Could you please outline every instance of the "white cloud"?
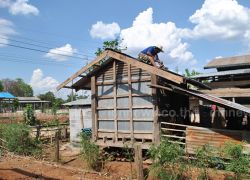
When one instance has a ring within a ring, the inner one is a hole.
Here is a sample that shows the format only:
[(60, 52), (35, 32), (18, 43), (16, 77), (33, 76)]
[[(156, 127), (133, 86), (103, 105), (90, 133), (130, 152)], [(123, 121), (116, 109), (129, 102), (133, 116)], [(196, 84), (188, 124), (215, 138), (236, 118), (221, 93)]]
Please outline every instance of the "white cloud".
[(56, 88), (59, 84), (59, 82), (55, 79), (49, 76), (45, 77), (41, 69), (38, 69), (34, 70), (30, 81), (30, 85), (31, 85), (34, 91), (34, 94), (38, 94), (43, 93), (50, 91), (55, 92)]
[[(16, 33), (14, 29), (13, 28), (13, 24), (12, 22), (2, 18), (0, 18), (0, 43), (2, 43), (6, 44), (8, 43), (8, 39), (9, 35), (15, 34)], [(0, 47), (5, 45), (1, 44), (0, 45)]]
[(33, 5), (29, 4), (28, 1), (30, 0), (16, 0), (15, 2), (10, 0), (0, 0), (0, 7), (4, 8), (8, 8), (10, 13), (13, 15), (30, 15), (28, 14), (34, 15), (38, 15), (39, 13), (39, 12), (38, 8)]
[(149, 46), (158, 44), (162, 45), (165, 52), (165, 54), (161, 54), (161, 59), (166, 62), (168, 58), (168, 63), (174, 63), (172, 62), (179, 63), (186, 62), (190, 63), (190, 62), (194, 63), (196, 62), (192, 53), (188, 49), (188, 44), (182, 41), (181, 35), (183, 30), (176, 27), (175, 23), (171, 22), (153, 23), (153, 8), (148, 8), (147, 10), (140, 13), (135, 19), (132, 26), (126, 29), (122, 29), (120, 34), (120, 38), (123, 39), (122, 44), (123, 47), (127, 47), (127, 52), (133, 55), (137, 55), (141, 50)]
[(120, 26), (116, 23), (115, 22), (108, 24), (103, 23), (102, 21), (98, 21), (97, 23), (92, 25), (90, 32), (91, 37), (95, 38), (108, 39), (113, 39), (117, 36), (116, 35), (120, 33)]
[(196, 25), (193, 29), (183, 29), (183, 35), (193, 38), (199, 38), (216, 39), (233, 39), (244, 38), (244, 34), (247, 37), (249, 33), (246, 32), (250, 29), (250, 9), (241, 5), (235, 0), (205, 0), (201, 8), (197, 10), (193, 15), (189, 17), (190, 22)]
[[(67, 99), (67, 95), (71, 94), (73, 90), (69, 89), (62, 89), (59, 91), (56, 90), (56, 88), (59, 84), (59, 82), (55, 79), (52, 77), (48, 76), (44, 76), (43, 72), (40, 68), (34, 70), (29, 84), (30, 84), (34, 91), (34, 94), (37, 95), (45, 93), (49, 91), (53, 92), (55, 95), (55, 96), (60, 98)], [(89, 95), (90, 93), (90, 91), (80, 91), (76, 92), (73, 92), (79, 95)]]
[(216, 56), (215, 59), (219, 59), (224, 57), (223, 56)]
[(49, 52), (44, 56), (47, 57), (48, 57), (57, 61), (64, 61), (68, 59), (67, 55), (68, 56), (71, 56), (78, 51), (76, 50), (78, 49), (74, 49), (70, 44), (67, 44), (61, 47), (56, 48), (49, 50)]
[(4, 7), (2, 8), (9, 7), (11, 3), (11, 1), (9, 0), (0, 0), (0, 7)]

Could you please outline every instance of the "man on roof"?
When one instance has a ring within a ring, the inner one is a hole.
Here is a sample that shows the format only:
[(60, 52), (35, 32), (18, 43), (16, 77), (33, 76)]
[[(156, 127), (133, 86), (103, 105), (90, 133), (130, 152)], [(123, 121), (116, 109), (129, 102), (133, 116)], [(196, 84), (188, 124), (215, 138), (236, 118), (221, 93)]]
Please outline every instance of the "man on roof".
[(148, 47), (140, 52), (138, 56), (138, 59), (143, 62), (147, 64), (149, 64), (159, 68), (164, 68), (164, 66), (163, 62), (159, 60), (158, 53), (163, 52), (163, 47), (161, 46), (151, 46), (149, 47)]

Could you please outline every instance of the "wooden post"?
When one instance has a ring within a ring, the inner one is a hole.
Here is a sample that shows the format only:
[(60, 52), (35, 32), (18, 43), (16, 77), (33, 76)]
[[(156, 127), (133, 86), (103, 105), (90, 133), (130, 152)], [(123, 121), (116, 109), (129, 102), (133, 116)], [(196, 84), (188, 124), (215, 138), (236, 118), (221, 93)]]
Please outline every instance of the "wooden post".
[(135, 163), (137, 174), (137, 180), (142, 180), (144, 179), (143, 172), (143, 167), (142, 154), (142, 150), (141, 145), (137, 144), (134, 146), (135, 154)]
[(65, 134), (65, 139), (67, 139), (67, 127), (66, 125), (64, 130)]
[(59, 162), (59, 132), (58, 130), (55, 134), (55, 158), (56, 162)]
[(114, 130), (115, 134), (115, 141), (118, 141), (118, 128), (117, 113), (117, 88), (116, 73), (116, 61), (114, 61), (113, 64), (113, 78), (114, 84), (113, 88), (114, 104), (114, 120), (115, 132)]
[(97, 140), (98, 124), (98, 119), (97, 119), (98, 117), (96, 109), (97, 105), (96, 99), (97, 97), (97, 91), (96, 82), (96, 78), (97, 77), (93, 76), (91, 78), (91, 103), (92, 119), (92, 138), (95, 142)]
[(2, 135), (3, 137), (2, 129), (0, 129), (0, 145), (2, 148), (3, 144), (3, 138)]
[(36, 128), (37, 129), (36, 134), (36, 139), (39, 139), (40, 137), (40, 131), (42, 127), (41, 125), (37, 125)]
[(82, 130), (84, 127), (84, 122), (82, 108), (80, 111), (80, 124)]
[[(157, 90), (156, 88), (152, 88), (152, 94), (153, 98), (154, 110), (154, 135), (153, 135), (154, 137), (153, 142), (157, 144), (158, 143), (160, 142), (160, 123), (158, 115), (159, 113), (158, 105)], [(157, 86), (157, 76), (155, 75), (151, 75), (151, 82), (152, 84), (156, 84)]]
[(133, 107), (132, 100), (132, 90), (131, 75), (131, 66), (132, 65), (128, 64), (128, 79), (129, 95), (129, 108), (130, 114), (129, 118), (130, 122), (130, 127), (131, 141), (132, 145), (133, 143), (134, 136), (134, 132), (133, 117), (133, 110), (132, 105)]

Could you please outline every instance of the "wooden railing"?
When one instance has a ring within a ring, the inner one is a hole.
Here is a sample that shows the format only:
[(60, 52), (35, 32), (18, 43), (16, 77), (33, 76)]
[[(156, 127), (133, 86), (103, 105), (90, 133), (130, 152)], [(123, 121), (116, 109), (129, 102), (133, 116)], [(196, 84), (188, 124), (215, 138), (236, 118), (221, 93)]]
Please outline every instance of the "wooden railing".
[(167, 138), (169, 142), (175, 143), (183, 145), (186, 145), (186, 129), (188, 126), (186, 125), (173, 123), (165, 122), (161, 122), (161, 135), (163, 138)]

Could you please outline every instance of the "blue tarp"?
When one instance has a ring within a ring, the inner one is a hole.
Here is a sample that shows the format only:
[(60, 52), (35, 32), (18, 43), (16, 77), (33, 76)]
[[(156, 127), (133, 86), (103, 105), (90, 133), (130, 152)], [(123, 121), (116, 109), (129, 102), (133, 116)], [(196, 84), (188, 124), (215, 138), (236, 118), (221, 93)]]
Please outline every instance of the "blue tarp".
[(12, 99), (17, 98), (11, 94), (12, 93), (6, 92), (0, 92), (0, 99)]

